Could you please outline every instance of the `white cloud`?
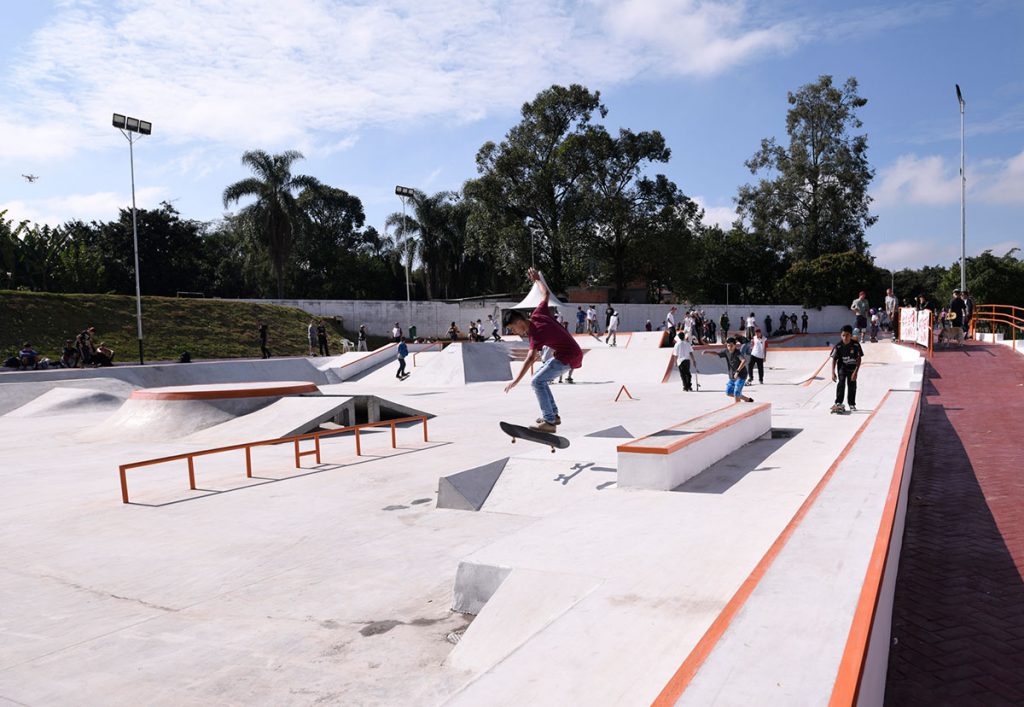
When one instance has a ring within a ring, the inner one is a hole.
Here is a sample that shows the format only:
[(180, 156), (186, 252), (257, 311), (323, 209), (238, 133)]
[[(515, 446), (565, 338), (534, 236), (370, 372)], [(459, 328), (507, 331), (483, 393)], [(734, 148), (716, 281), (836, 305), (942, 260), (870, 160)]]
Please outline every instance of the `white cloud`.
[[(940, 156), (902, 155), (892, 164), (881, 169), (879, 185), (872, 191), (876, 207), (883, 208), (904, 205), (945, 205), (958, 203), (960, 198), (959, 164)], [(985, 203), (1007, 205), (1024, 205), (1024, 151), (1007, 159), (990, 159), (977, 162), (968, 161), (966, 165), (968, 196), (968, 203), (976, 199)]]
[(717, 225), (724, 229), (728, 230), (738, 217), (735, 206), (710, 206), (703, 197), (697, 196), (692, 199), (696, 203), (704, 210), (704, 217), (703, 222), (707, 225)]
[(872, 246), (872, 253), (878, 266), (898, 270), (908, 267), (917, 268), (923, 265), (934, 265), (939, 264), (945, 266), (957, 259), (959, 255), (958, 247), (944, 242), (948, 240), (937, 237), (926, 236), (918, 238), (897, 240), (877, 244)]
[(915, 155), (903, 155), (898, 158), (894, 164), (880, 170), (881, 179), (878, 185), (872, 193), (876, 206), (882, 208), (899, 204), (913, 204), (938, 205), (958, 202), (960, 192), (960, 181), (957, 167), (949, 165), (944, 158), (937, 156), (919, 157)]
[(462, 0), (457, 7), (443, 0), (386, 0), (370, 3), (323, 0), (251, 0), (243, 6), (224, 0), (197, 0), (188, 3), (72, 2), (59, 4), (52, 20), (32, 36), (21, 59), (12, 66), (4, 93), (13, 98), (0, 116), (0, 156), (65, 156), (93, 144), (109, 144), (110, 115), (114, 110), (153, 121), (155, 140), (176, 143), (208, 141), (243, 147), (302, 147), (314, 155), (348, 148), (360, 126), (401, 124), (432, 119), (475, 120), (493, 110), (513, 108), (552, 82), (580, 81), (598, 87), (623, 81), (648, 71), (708, 77), (760, 55), (790, 47), (798, 33), (791, 24), (753, 20), (743, 3), (727, 0), (571, 0), (554, 4), (540, 0)]
[[(16, 222), (28, 220), (35, 224), (56, 226), (71, 220), (79, 219), (85, 221), (115, 219), (119, 208), (128, 208), (131, 204), (131, 195), (112, 192), (98, 192), (87, 194), (73, 194), (64, 196), (35, 199), (11, 201), (0, 205), (0, 211), (7, 210), (6, 218)], [(166, 190), (162, 187), (147, 187), (136, 190), (136, 208), (154, 208), (165, 196)]]

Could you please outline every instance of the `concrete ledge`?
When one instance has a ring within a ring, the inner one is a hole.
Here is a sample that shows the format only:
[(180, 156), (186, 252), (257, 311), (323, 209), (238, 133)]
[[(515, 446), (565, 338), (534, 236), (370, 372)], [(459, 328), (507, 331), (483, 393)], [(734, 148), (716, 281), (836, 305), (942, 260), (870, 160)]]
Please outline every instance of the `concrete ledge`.
[(658, 490), (672, 490), (740, 447), (771, 432), (771, 403), (760, 403), (754, 405), (734, 404), (691, 419), (652, 435), (618, 446), (618, 486)]

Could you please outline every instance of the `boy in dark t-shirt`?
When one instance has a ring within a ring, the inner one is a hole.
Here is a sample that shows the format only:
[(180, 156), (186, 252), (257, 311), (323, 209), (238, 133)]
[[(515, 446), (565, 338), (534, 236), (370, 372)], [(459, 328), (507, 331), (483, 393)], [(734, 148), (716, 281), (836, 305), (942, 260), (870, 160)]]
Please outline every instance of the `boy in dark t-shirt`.
[(548, 305), (549, 290), (540, 273), (532, 267), (528, 271), (528, 278), (539, 285), (542, 295), (541, 301), (528, 319), (519, 311), (509, 310), (504, 313), (503, 324), (518, 336), (529, 336), (530, 348), (521, 370), (514, 380), (504, 389), (506, 393), (519, 384), (546, 345), (554, 354), (539, 368), (531, 382), (543, 415), (531, 429), (554, 434), (561, 421), (550, 387), (552, 381), (565, 373), (581, 367), (583, 354), (574, 337), (551, 315)]
[(853, 327), (847, 324), (841, 331), (841, 341), (834, 346), (830, 355), (832, 363), (832, 380), (837, 382), (836, 400), (831, 412), (845, 412), (844, 401), (844, 388), (851, 412), (856, 410), (857, 377), (863, 356), (863, 351), (859, 342), (853, 340)]
[(736, 402), (753, 402), (752, 398), (742, 395), (743, 388), (746, 382), (746, 362), (737, 345), (737, 340), (733, 337), (728, 337), (726, 341), (726, 349), (722, 351), (715, 351), (707, 350), (701, 351), (702, 355), (713, 355), (726, 359), (729, 377), (725, 393)]

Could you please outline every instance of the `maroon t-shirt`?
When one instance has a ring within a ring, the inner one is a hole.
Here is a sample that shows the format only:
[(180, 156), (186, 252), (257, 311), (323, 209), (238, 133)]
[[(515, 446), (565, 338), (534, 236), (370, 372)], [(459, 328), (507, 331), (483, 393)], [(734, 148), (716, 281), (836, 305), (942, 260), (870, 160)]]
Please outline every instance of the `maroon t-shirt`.
[(583, 353), (572, 335), (550, 315), (546, 296), (531, 314), (530, 320), (529, 335), (531, 349), (540, 350), (544, 345), (551, 348), (556, 359), (574, 369), (582, 367)]

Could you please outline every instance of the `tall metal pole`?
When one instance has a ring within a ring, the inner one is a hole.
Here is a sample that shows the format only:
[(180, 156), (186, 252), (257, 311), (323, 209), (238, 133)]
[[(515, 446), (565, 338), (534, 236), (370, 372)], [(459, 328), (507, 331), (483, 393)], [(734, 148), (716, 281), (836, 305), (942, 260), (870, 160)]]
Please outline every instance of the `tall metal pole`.
[(408, 247), (408, 236), (406, 212), (406, 197), (402, 195), (403, 213), (403, 237), (406, 239), (405, 244), (406, 253), (405, 254), (405, 271), (406, 279), (407, 303), (411, 301), (410, 292), (409, 266), (411, 258), (411, 253)]
[(133, 138), (129, 135), (132, 200), (132, 218), (134, 253), (137, 319), (137, 332), (139, 351), (139, 361), (140, 365), (144, 364), (143, 347), (143, 338), (141, 302), (137, 225), (136, 203), (134, 177)]
[(965, 103), (959, 86), (957, 83), (956, 90), (960, 111), (961, 133), (961, 156), (960, 165), (961, 187), (961, 249), (960, 268), (961, 272), (960, 285), (961, 292), (966, 289), (965, 233), (966, 220), (965, 211), (965, 194), (966, 186), (965, 163), (965, 138), (964, 123)]

